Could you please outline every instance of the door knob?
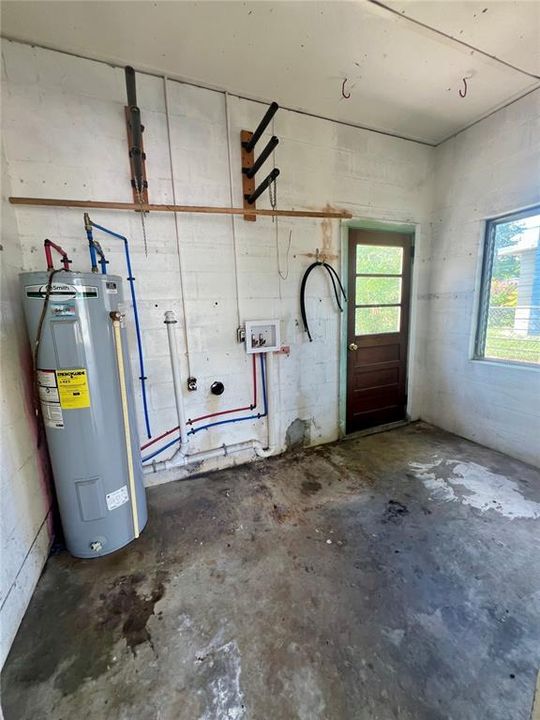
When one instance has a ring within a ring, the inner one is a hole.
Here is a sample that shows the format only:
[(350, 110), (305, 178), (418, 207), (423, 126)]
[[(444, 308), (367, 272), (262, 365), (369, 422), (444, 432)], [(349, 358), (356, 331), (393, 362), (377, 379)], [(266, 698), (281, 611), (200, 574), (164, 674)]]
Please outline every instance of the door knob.
[(355, 351), (358, 350), (358, 346), (356, 343), (352, 342), (348, 345), (348, 349), (351, 351)]

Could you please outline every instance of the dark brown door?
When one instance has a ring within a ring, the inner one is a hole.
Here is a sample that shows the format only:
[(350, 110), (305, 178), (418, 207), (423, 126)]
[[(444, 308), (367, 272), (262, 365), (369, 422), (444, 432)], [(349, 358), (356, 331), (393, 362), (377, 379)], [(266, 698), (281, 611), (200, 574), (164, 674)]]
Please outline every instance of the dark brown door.
[(410, 298), (411, 236), (396, 233), (368, 230), (349, 230), (349, 283), (347, 365), (347, 416), (346, 429), (348, 433), (404, 419), (406, 415), (407, 397), (407, 354)]

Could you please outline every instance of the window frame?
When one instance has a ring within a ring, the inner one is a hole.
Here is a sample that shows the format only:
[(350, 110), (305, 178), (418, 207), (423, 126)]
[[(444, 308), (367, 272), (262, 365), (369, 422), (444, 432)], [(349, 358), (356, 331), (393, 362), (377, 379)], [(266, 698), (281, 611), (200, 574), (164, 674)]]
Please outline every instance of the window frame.
[(495, 239), (497, 226), (540, 214), (540, 204), (528, 208), (492, 218), (486, 220), (483, 243), (482, 268), (480, 282), (473, 360), (502, 364), (507, 364), (540, 370), (539, 364), (524, 361), (499, 358), (486, 357), (485, 350), (487, 335), (487, 328), (495, 246)]

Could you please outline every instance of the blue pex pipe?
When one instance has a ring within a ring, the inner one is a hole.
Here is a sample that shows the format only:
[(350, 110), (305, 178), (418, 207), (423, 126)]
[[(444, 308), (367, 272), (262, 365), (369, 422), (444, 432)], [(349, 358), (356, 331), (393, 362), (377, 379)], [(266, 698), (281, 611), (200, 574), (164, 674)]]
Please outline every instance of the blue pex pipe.
[(126, 263), (130, 288), (133, 310), (136, 332), (138, 351), (140, 375), (142, 394), (144, 416), (147, 435), (149, 439), (152, 437), (151, 433), (148, 408), (146, 388), (146, 379), (141, 335), (134, 283), (135, 278), (133, 277), (129, 249), (129, 244), (127, 238), (104, 227), (92, 222), (93, 227), (113, 237), (123, 241), (124, 245)]
[(108, 262), (99, 243), (93, 239), (93, 233), (91, 227), (85, 231), (88, 238), (92, 272), (97, 272), (97, 258), (96, 251), (99, 256), (99, 261), (102, 274), (107, 275), (107, 266)]
[(154, 452), (147, 456), (142, 458), (143, 463), (148, 461), (152, 459), (158, 455), (162, 452), (171, 447), (179, 442), (179, 438), (175, 438)]
[(92, 229), (91, 228), (86, 230), (87, 237), (89, 245), (89, 250), (90, 256), (92, 273), (97, 271), (97, 259), (96, 250), (94, 245)]
[[(261, 372), (262, 380), (263, 404), (264, 412), (261, 414), (255, 414), (247, 416), (219, 421), (195, 428), (189, 431), (187, 435), (191, 435), (203, 430), (218, 426), (266, 417), (268, 413), (267, 393), (266, 382), (266, 363), (264, 354), (261, 352), (260, 357)], [(179, 442), (179, 438), (175, 438), (174, 440), (170, 441), (162, 447), (149, 455), (141, 459), (143, 463), (152, 459), (165, 450), (171, 447)]]

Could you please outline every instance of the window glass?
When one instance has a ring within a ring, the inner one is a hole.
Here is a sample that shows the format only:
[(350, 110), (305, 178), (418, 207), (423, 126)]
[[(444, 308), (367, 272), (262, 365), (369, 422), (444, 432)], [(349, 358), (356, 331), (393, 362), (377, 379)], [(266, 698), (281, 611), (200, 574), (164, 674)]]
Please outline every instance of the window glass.
[(401, 299), (401, 277), (387, 277), (383, 276), (373, 277), (360, 276), (356, 278), (356, 305), (380, 305), (399, 304)]
[(401, 274), (402, 268), (403, 248), (399, 247), (395, 247), (372, 245), (357, 245), (356, 256), (356, 273), (379, 274)]
[(374, 334), (382, 334), (399, 332), (400, 328), (400, 317), (401, 309), (399, 306), (391, 307), (378, 306), (380, 307), (357, 307), (355, 310), (355, 332), (356, 336)]
[(540, 208), (534, 214), (524, 213), (509, 220), (498, 220), (489, 222), (487, 228), (481, 308), (477, 344), (477, 355), (485, 358), (527, 363), (540, 364)]

